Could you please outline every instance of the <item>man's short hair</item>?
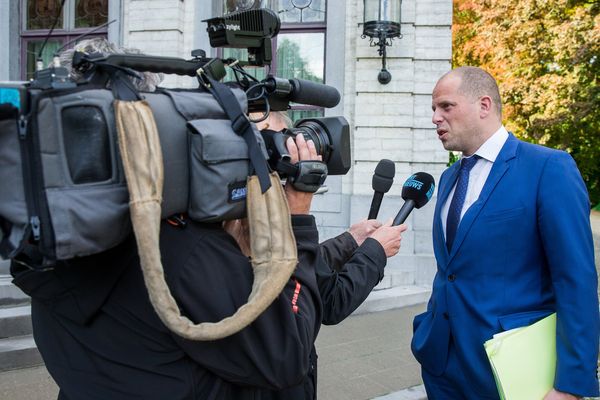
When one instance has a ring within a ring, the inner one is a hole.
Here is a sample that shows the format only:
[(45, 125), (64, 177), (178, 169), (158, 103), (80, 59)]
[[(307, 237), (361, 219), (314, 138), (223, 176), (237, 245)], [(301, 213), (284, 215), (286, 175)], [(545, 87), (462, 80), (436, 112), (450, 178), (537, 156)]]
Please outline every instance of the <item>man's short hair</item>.
[(460, 92), (474, 99), (477, 99), (483, 96), (488, 96), (492, 99), (496, 113), (500, 118), (502, 115), (502, 103), (497, 83), (493, 76), (486, 71), (480, 68), (471, 66), (464, 66), (453, 69), (449, 74), (455, 74), (461, 78), (461, 83), (459, 89)]

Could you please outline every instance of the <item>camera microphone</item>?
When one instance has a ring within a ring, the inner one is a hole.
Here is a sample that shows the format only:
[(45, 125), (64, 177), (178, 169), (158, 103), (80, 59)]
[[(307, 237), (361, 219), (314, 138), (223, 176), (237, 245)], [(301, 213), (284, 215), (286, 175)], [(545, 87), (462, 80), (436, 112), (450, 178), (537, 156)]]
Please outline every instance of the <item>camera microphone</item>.
[(337, 106), (340, 100), (340, 94), (336, 88), (327, 85), (312, 81), (299, 79), (291, 79), (290, 82), (293, 88), (290, 94), (290, 100), (297, 103), (306, 104), (327, 108), (331, 108)]
[(406, 201), (396, 216), (393, 222), (393, 226), (399, 225), (403, 223), (414, 208), (418, 209), (425, 205), (431, 198), (434, 192), (435, 188), (434, 178), (430, 174), (423, 172), (418, 172), (407, 179), (403, 186), (401, 197)]
[(395, 164), (391, 161), (387, 159), (381, 159), (376, 168), (372, 180), (372, 186), (374, 193), (368, 217), (368, 219), (376, 219), (380, 208), (384, 193), (387, 193), (392, 186), (395, 173)]
[[(337, 89), (331, 86), (317, 82), (299, 79), (290, 79), (280, 78), (273, 76), (268, 76), (263, 82), (265, 88), (270, 96), (270, 100), (274, 96), (281, 99), (298, 103), (312, 105), (327, 108), (335, 107), (340, 102), (340, 95)], [(277, 110), (275, 107), (271, 109)]]

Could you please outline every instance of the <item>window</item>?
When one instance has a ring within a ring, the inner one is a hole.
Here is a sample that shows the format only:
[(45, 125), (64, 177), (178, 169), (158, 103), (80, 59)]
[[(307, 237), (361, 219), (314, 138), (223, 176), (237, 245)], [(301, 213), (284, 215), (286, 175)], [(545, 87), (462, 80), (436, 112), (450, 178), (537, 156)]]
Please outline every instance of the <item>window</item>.
[[(326, 0), (224, 0), (223, 12), (226, 13), (261, 7), (269, 8), (277, 12), (281, 21), (281, 28), (279, 33), (272, 42), (274, 56), (271, 65), (270, 74), (284, 78), (297, 78), (324, 83), (325, 69), (326, 7)], [(323, 116), (323, 108), (305, 105), (292, 104), (290, 116), (294, 121), (302, 118)], [(225, 58), (232, 57), (242, 60), (247, 59), (247, 51), (239, 49), (224, 49), (221, 55)], [(265, 68), (245, 69), (259, 79), (263, 79), (269, 71)]]
[(48, 65), (55, 53), (65, 44), (83, 34), (93, 31), (87, 38), (95, 36), (107, 36), (108, 28), (104, 26), (98, 29), (102, 25), (108, 23), (108, 6), (109, 0), (64, 0), (64, 5), (61, 10), (62, 0), (24, 0), (22, 4), (21, 38), (22, 60), (21, 73), (23, 80), (32, 78), (39, 52), (55, 21), (56, 25), (43, 50), (41, 56), (44, 65)]

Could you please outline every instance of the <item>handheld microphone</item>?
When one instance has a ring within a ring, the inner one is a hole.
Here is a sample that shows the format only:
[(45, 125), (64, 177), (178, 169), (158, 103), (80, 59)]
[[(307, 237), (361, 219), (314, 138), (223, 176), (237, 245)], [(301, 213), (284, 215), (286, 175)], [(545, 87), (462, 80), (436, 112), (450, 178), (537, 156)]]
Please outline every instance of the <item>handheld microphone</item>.
[(382, 159), (376, 167), (372, 180), (372, 186), (374, 193), (368, 217), (368, 219), (376, 219), (378, 214), (384, 193), (387, 193), (392, 186), (395, 173), (395, 164), (391, 161), (387, 159)]
[(399, 225), (403, 223), (414, 208), (418, 209), (425, 205), (431, 198), (434, 192), (435, 188), (434, 178), (430, 174), (423, 172), (418, 172), (407, 179), (403, 186), (401, 197), (405, 200), (405, 202), (393, 221), (393, 226)]

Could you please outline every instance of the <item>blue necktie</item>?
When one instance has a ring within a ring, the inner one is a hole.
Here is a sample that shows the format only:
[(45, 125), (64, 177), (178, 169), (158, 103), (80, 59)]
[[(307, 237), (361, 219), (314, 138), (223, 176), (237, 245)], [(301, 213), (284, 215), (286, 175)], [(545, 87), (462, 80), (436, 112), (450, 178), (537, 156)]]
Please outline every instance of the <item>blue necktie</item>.
[(461, 166), (459, 171), (459, 175), (454, 194), (449, 209), (446, 224), (446, 242), (449, 253), (451, 251), (452, 247), (460, 220), (462, 210), (466, 197), (469, 180), (469, 175), (470, 171), (479, 159), (479, 156), (475, 155), (471, 157), (461, 159)]

